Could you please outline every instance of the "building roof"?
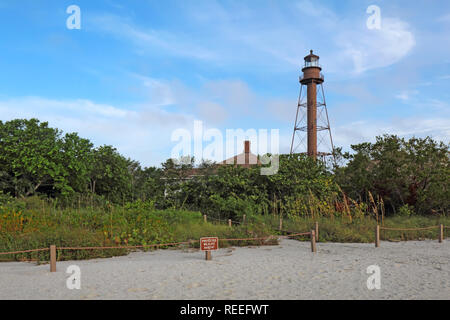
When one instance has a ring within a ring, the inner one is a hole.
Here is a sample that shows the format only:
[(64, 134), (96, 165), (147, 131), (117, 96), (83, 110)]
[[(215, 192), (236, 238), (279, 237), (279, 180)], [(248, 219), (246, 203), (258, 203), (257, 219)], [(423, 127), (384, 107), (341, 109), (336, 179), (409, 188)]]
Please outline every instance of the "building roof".
[(244, 141), (244, 152), (241, 153), (235, 156), (225, 160), (221, 162), (221, 165), (232, 165), (245, 167), (249, 167), (252, 165), (260, 165), (261, 163), (257, 155), (251, 153), (250, 148), (250, 141), (246, 140), (248, 141)]
[(244, 152), (241, 153), (235, 156), (225, 160), (219, 163), (212, 167), (210, 172), (208, 173), (205, 172), (205, 169), (197, 168), (193, 168), (186, 170), (180, 178), (183, 180), (189, 180), (195, 177), (203, 176), (204, 175), (215, 174), (218, 166), (230, 165), (234, 165), (236, 167), (243, 167), (248, 168), (252, 165), (262, 165), (257, 155), (250, 152), (250, 141), (244, 141)]

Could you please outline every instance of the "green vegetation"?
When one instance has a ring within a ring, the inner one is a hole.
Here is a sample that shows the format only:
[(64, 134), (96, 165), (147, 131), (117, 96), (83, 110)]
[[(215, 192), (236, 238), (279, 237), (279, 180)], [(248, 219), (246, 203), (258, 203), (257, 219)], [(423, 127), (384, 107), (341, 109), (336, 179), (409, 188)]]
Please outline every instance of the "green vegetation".
[[(323, 242), (360, 243), (374, 243), (374, 235), (376, 224), (376, 220), (369, 217), (349, 220), (344, 218), (332, 218), (322, 217), (317, 219), (306, 219), (300, 218), (283, 222), (283, 224), (287, 230), (307, 230), (311, 229), (316, 220), (319, 224), (319, 241)], [(406, 218), (402, 217), (390, 217), (385, 219), (381, 225), (385, 227), (394, 228), (417, 228), (435, 226), (442, 224), (450, 227), (450, 217), (432, 217), (414, 216)], [(430, 230), (410, 231), (399, 231), (381, 230), (380, 236), (381, 240), (401, 241), (410, 240), (438, 239), (438, 228)]]
[[(342, 153), (340, 149), (336, 150), (339, 165), (329, 168), (302, 155), (281, 155), (279, 173), (269, 176), (260, 175), (260, 166), (249, 168), (217, 165), (205, 162), (195, 169), (193, 159), (180, 163), (169, 159), (160, 167), (142, 168), (138, 162), (123, 157), (111, 146), (94, 147), (89, 140), (81, 138), (75, 133), (64, 134), (35, 119), (0, 122), (0, 252), (46, 247), (53, 243), (60, 247), (87, 246), (140, 245), (196, 240), (202, 236), (218, 236), (224, 238), (263, 237), (274, 233), (278, 226), (279, 217), (283, 218), (285, 229), (302, 232), (310, 230), (315, 221), (320, 221), (320, 241), (365, 242), (373, 241), (373, 228), (377, 222), (386, 226), (405, 227), (421, 227), (444, 223), (449, 226), (450, 192), (449, 145), (434, 141), (430, 138), (405, 140), (395, 136), (377, 137), (376, 143), (364, 143), (352, 146), (353, 153)], [(59, 259), (77, 259), (108, 256), (127, 253), (124, 249), (83, 251), (68, 250), (59, 252)], [(393, 231), (383, 231), (382, 236), (391, 239), (407, 239), (436, 238), (436, 230), (405, 233)], [(207, 214), (210, 218), (239, 221), (246, 215), (248, 223), (229, 228), (225, 225), (203, 222), (202, 214)], [(0, 258), (29, 259), (44, 259), (48, 253), (40, 252)], [(238, 243), (243, 245), (259, 243), (254, 241)]]
[(385, 136), (376, 138), (376, 144), (364, 143), (351, 147), (356, 152), (352, 154), (347, 153), (341, 156), (348, 160), (348, 164), (335, 169), (337, 183), (339, 183), (348, 196), (368, 202), (371, 192), (376, 199), (382, 199), (390, 213), (394, 214), (399, 211), (431, 215), (448, 214), (450, 207), (450, 178), (449, 155), (449, 144), (439, 143), (428, 137), (424, 139), (412, 138), (408, 140), (394, 136)]
[[(53, 244), (60, 247), (125, 246), (156, 244), (162, 244), (195, 240), (205, 236), (217, 236), (224, 239), (228, 239), (256, 237), (265, 237), (272, 234), (270, 227), (263, 224), (247, 224), (231, 228), (222, 223), (205, 223), (202, 214), (198, 212), (175, 210), (158, 210), (153, 208), (153, 204), (148, 202), (141, 202), (129, 203), (122, 207), (117, 206), (106, 203), (104, 207), (84, 207), (77, 209), (64, 209), (56, 208), (54, 203), (34, 197), (21, 200), (15, 200), (8, 202), (0, 207), (0, 252), (10, 252), (38, 248), (46, 248)], [(58, 259), (62, 260), (69, 259), (83, 259), (97, 257), (106, 257), (127, 253), (125, 249), (107, 250), (60, 250)], [(48, 252), (34, 252), (0, 257), (6, 259), (27, 259), (48, 260)], [(249, 241), (242, 244), (261, 244), (263, 241)], [(230, 242), (224, 241), (219, 244), (223, 247), (229, 246)], [(197, 243), (192, 245), (199, 247)]]
[[(39, 248), (48, 248), (52, 243), (59, 247), (126, 246), (170, 243), (196, 240), (205, 236), (216, 236), (223, 239), (250, 238), (266, 237), (270, 235), (285, 234), (277, 231), (279, 224), (279, 215), (261, 215), (248, 219), (246, 223), (234, 224), (231, 229), (225, 222), (210, 221), (205, 224), (201, 212), (174, 210), (156, 210), (151, 202), (139, 202), (129, 203), (124, 206), (117, 206), (106, 203), (103, 207), (88, 207), (59, 209), (54, 202), (33, 197), (20, 200), (13, 200), (0, 206), (0, 252), (8, 252)], [(368, 243), (374, 241), (374, 229), (377, 221), (370, 217), (353, 218), (344, 216), (336, 217), (297, 217), (283, 220), (283, 229), (294, 232), (306, 232), (312, 230), (316, 220), (320, 225), (319, 242), (359, 242)], [(388, 227), (412, 228), (443, 224), (450, 226), (450, 217), (439, 217), (435, 218), (419, 216), (405, 217), (398, 216), (385, 219), (382, 224)], [(126, 254), (129, 249), (108, 249), (106, 250), (59, 250), (58, 260), (99, 258)], [(380, 238), (394, 240), (437, 239), (437, 229), (413, 232), (382, 231)], [(48, 251), (0, 256), (0, 261), (27, 260), (48, 261)], [(232, 245), (264, 245), (277, 244), (276, 240), (265, 241), (261, 240), (249, 240), (245, 241), (221, 241), (220, 246), (225, 247)], [(198, 247), (198, 242), (183, 246)], [(299, 237), (296, 239), (309, 241), (309, 237)]]

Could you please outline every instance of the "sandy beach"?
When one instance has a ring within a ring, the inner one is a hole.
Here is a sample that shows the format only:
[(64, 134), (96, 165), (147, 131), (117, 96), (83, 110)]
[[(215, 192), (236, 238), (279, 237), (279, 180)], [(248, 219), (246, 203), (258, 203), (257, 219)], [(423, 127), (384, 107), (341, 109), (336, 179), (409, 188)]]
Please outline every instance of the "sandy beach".
[[(318, 254), (311, 253), (310, 243), (282, 239), (279, 246), (247, 247), (232, 247), (213, 252), (213, 261), (204, 261), (204, 253), (191, 249), (175, 249), (150, 252), (134, 252), (126, 256), (94, 260), (57, 262), (57, 273), (50, 273), (48, 264), (42, 265), (18, 262), (0, 263), (0, 299), (282, 299), (450, 299), (450, 240), (445, 240), (440, 244), (436, 241), (382, 242), (380, 248), (375, 248), (373, 244), (352, 244), (318, 243)], [(81, 290), (68, 290), (66, 280), (70, 275), (65, 272), (69, 265), (78, 265), (81, 270)], [(369, 290), (367, 286), (367, 268), (371, 265), (379, 265), (381, 272), (381, 289)]]

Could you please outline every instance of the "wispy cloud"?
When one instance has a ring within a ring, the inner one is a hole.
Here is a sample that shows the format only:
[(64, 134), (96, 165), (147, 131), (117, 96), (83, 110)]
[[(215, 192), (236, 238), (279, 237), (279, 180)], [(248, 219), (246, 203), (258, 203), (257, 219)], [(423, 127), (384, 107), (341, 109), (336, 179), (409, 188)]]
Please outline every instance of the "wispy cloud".
[(437, 18), (437, 21), (440, 22), (450, 22), (450, 13), (443, 15)]
[(109, 33), (119, 38), (132, 42), (138, 48), (142, 50), (153, 50), (157, 49), (162, 50), (166, 53), (176, 56), (181, 56), (207, 60), (216, 58), (214, 53), (200, 45), (196, 44), (196, 39), (185, 34), (182, 36), (174, 34), (169, 31), (144, 28), (139, 27), (135, 25), (128, 19), (111, 14), (96, 15), (90, 20), (93, 24), (93, 30), (98, 30)]
[(327, 27), (334, 27), (338, 24), (339, 20), (338, 15), (330, 9), (322, 5), (315, 1), (313, 2), (309, 0), (302, 0), (297, 3), (296, 6), (300, 12), (306, 15), (316, 18), (321, 19), (317, 22), (323, 26)]
[(162, 107), (172, 105), (178, 103), (178, 99), (177, 95), (179, 84), (172, 81), (163, 80), (141, 75), (134, 73), (128, 74), (134, 79), (138, 81), (136, 85), (132, 87), (133, 91), (138, 93), (143, 96), (147, 103), (155, 107)]
[(336, 127), (333, 132), (335, 142), (337, 146), (342, 146), (349, 151), (349, 145), (369, 141), (374, 141), (376, 136), (387, 134), (394, 134), (402, 137), (409, 138), (414, 136), (423, 138), (429, 136), (438, 141), (449, 142), (450, 134), (450, 119), (434, 118), (429, 118), (409, 117), (407, 118), (392, 118), (389, 122), (376, 120), (372, 121), (359, 121)]
[(301, 13), (311, 17), (318, 29), (335, 34), (334, 40), (338, 54), (334, 54), (335, 57), (327, 57), (334, 60), (331, 63), (336, 71), (341, 71), (351, 70), (357, 75), (369, 70), (386, 67), (394, 64), (398, 62), (408, 54), (414, 47), (416, 43), (414, 35), (408, 23), (396, 17), (389, 17), (386, 15), (382, 15), (381, 20), (381, 29), (373, 29), (369, 30), (366, 26), (365, 19), (368, 16), (361, 15), (360, 18), (345, 19), (345, 17), (339, 17), (336, 13), (325, 7), (309, 0), (304, 0), (298, 3), (298, 7)]
[[(91, 19), (96, 29), (130, 42), (141, 51), (153, 54), (159, 50), (167, 54), (204, 60), (217, 65), (241, 64), (275, 66), (286, 68), (298, 67), (302, 62), (302, 58), (312, 45), (323, 46), (324, 44), (319, 41), (321, 33), (328, 35), (333, 32), (333, 53), (324, 56), (332, 71), (341, 72), (353, 71), (356, 75), (372, 69), (385, 67), (396, 63), (406, 56), (415, 46), (415, 38), (410, 26), (399, 18), (382, 16), (382, 30), (367, 30), (365, 23), (366, 16), (362, 13), (360, 19), (346, 19), (327, 7), (308, 0), (303, 0), (295, 4), (289, 4), (287, 10), (280, 10), (279, 14), (271, 17), (270, 23), (261, 23), (261, 15), (266, 14), (263, 10), (250, 10), (247, 4), (241, 3), (228, 7), (215, 2), (208, 4), (208, 15), (200, 14), (196, 6), (187, 11), (193, 23), (201, 29), (195, 36), (188, 33), (145, 28), (137, 25), (128, 18), (109, 14), (97, 15)], [(312, 41), (308, 36), (309, 32), (317, 33), (319, 39)]]
[(400, 100), (404, 102), (408, 102), (412, 97), (417, 95), (420, 92), (417, 90), (411, 90), (413, 91), (404, 90), (396, 95), (395, 97)]
[(374, 30), (363, 29), (352, 31), (348, 30), (343, 32), (337, 36), (337, 40), (344, 48), (344, 54), (350, 58), (353, 63), (354, 73), (361, 73), (373, 69), (386, 67), (395, 64), (408, 55), (414, 47), (416, 43), (413, 33), (409, 29), (409, 25), (399, 19), (393, 18), (384, 18), (382, 19), (381, 30), (373, 29)]

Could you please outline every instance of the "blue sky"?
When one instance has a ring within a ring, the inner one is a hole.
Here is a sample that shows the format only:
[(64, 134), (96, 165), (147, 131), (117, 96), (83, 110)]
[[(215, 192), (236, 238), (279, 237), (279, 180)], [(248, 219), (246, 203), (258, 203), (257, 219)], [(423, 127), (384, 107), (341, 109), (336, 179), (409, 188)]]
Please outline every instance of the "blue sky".
[[(170, 156), (175, 143), (171, 141), (171, 133), (178, 128), (192, 129), (194, 120), (202, 120), (206, 128), (231, 129), (280, 129), (280, 151), (289, 151), (299, 89), (298, 78), (305, 55), (312, 49), (320, 56), (325, 78), (324, 87), (335, 145), (348, 149), (351, 144), (373, 140), (377, 134), (390, 133), (408, 137), (429, 135), (448, 144), (450, 135), (450, 1), (363, 1), (266, 1), (262, 0), (234, 1), (198, 0), (194, 1), (106, 0), (87, 1), (39, 0), (0, 0), (0, 120), (35, 117), (67, 132), (78, 132), (98, 145), (109, 144), (117, 147), (122, 154), (140, 161), (144, 165), (158, 165)], [(81, 8), (81, 30), (66, 29), (67, 7), (74, 4)], [(366, 22), (370, 15), (365, 11), (371, 4), (381, 8), (381, 29), (367, 29)]]

